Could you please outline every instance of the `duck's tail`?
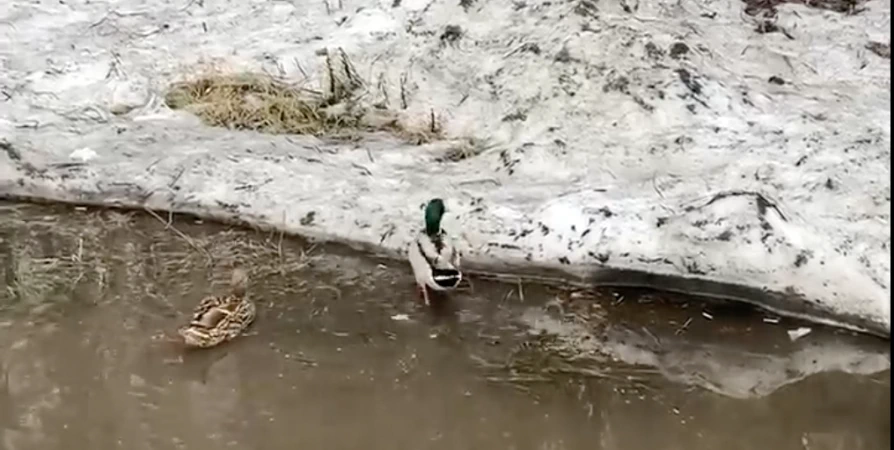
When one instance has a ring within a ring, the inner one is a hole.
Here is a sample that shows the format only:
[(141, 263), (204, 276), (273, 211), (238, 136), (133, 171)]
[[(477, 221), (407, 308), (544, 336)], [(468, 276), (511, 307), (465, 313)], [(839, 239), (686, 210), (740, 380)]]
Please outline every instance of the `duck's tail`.
[(188, 326), (178, 329), (177, 331), (181, 338), (183, 338), (183, 342), (187, 347), (202, 348), (214, 347), (218, 343), (218, 339), (212, 336), (212, 330), (205, 329), (201, 327), (193, 326)]
[(460, 283), (462, 279), (462, 274), (459, 270), (453, 269), (432, 269), (432, 278), (435, 284), (445, 289), (452, 289), (457, 287)]
[(197, 347), (202, 348), (207, 346), (208, 337), (207, 335), (207, 331), (195, 326), (184, 326), (178, 330), (178, 333), (188, 347)]

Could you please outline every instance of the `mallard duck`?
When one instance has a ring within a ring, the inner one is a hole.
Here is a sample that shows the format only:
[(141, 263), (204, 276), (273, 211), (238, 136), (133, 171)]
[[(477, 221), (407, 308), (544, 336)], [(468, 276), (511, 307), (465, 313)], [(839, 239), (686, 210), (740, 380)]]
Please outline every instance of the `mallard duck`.
[(231, 294), (224, 296), (210, 296), (203, 299), (194, 310), (190, 323), (180, 328), (178, 332), (187, 346), (203, 348), (213, 347), (238, 336), (253, 322), (256, 314), (256, 306), (247, 296), (247, 288), (248, 276), (242, 268), (236, 268), (233, 272), (231, 280)]
[(424, 215), (425, 221), (425, 229), (417, 234), (409, 248), (409, 258), (419, 290), (426, 305), (430, 305), (428, 289), (439, 291), (447, 291), (456, 288), (462, 280), (462, 274), (459, 268), (461, 255), (456, 249), (447, 233), (441, 228), (441, 221), (446, 209), (442, 199), (434, 198), (427, 204)]

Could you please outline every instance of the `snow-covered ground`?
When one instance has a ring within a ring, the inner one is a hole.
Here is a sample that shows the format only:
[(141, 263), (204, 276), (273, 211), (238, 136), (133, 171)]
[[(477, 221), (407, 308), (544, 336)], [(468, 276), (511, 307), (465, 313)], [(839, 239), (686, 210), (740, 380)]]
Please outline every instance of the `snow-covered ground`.
[[(181, 211), (224, 219), (236, 219), (395, 255), (404, 252), (412, 233), (421, 226), (421, 205), (432, 196), (444, 197), (450, 211), (445, 228), (460, 235), (469, 267), (490, 271), (539, 270), (593, 283), (649, 283), (750, 301), (786, 313), (890, 336), (890, 124), (890, 61), (865, 49), (869, 41), (889, 42), (890, 0), (870, 0), (859, 14), (849, 15), (783, 4), (776, 24), (787, 32), (757, 33), (755, 19), (743, 13), (744, 3), (689, 0), (463, 1), (386, 0), (245, 1), (163, 0), (1, 2), (0, 11), (0, 195)], [(167, 86), (209, 66), (231, 72), (260, 71), (319, 86), (326, 52), (342, 48), (368, 83), (364, 102), (386, 104), (405, 123), (425, 123), (433, 110), (449, 140), (417, 147), (379, 133), (353, 142), (329, 142), (310, 137), (266, 135), (207, 128), (189, 114), (168, 110), (160, 99)], [(481, 153), (458, 162), (444, 158), (470, 139)]]

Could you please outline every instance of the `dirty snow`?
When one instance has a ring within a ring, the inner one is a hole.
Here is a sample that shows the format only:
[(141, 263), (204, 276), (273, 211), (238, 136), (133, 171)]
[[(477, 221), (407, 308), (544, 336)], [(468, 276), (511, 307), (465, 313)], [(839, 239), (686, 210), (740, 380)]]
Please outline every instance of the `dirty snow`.
[[(475, 2), (405, 0), (185, 1), (129, 0), (69, 2), (3, 2), (0, 15), (0, 196), (165, 209), (224, 219), (237, 219), (395, 255), (402, 254), (421, 221), (421, 205), (432, 196), (444, 197), (451, 212), (445, 227), (461, 235), (469, 267), (487, 271), (548, 270), (582, 282), (656, 285), (751, 302), (787, 314), (890, 336), (889, 264), (890, 62), (865, 49), (870, 40), (889, 42), (890, 0), (871, 0), (860, 14), (848, 15), (783, 4), (776, 23), (790, 33), (755, 33), (756, 23), (739, 2), (584, 0), (549, 2), (498, 0)], [(160, 99), (166, 86), (210, 66), (226, 71), (263, 71), (314, 87), (322, 85), (325, 52), (342, 48), (368, 83), (362, 101), (388, 106), (404, 124), (424, 124), (434, 111), (449, 140), (416, 147), (377, 133), (355, 142), (332, 142), (303, 136), (274, 136), (207, 128), (190, 115), (168, 110)], [(443, 162), (444, 155), (469, 142), (482, 153), (459, 162)], [(461, 33), (443, 34), (448, 25), (458, 26)]]

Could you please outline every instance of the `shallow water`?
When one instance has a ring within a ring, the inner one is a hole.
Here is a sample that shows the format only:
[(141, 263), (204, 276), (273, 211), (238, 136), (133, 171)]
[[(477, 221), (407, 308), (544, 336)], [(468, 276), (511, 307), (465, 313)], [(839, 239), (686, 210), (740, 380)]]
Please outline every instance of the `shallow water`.
[[(415, 304), (410, 269), (402, 262), (378, 260), (338, 248), (320, 248), (278, 235), (199, 223), (184, 216), (166, 226), (167, 217), (0, 203), (0, 262), (6, 287), (0, 294), (0, 441), (3, 449), (275, 449), (279, 448), (448, 449), (881, 449), (890, 447), (890, 358), (884, 341), (654, 292), (596, 292), (581, 296), (546, 287), (475, 280), (432, 312)], [(259, 316), (246, 336), (208, 351), (188, 351), (173, 342), (174, 331), (204, 294), (226, 291), (227, 263), (235, 259), (248, 265), (252, 277), (250, 293), (258, 303)], [(793, 341), (787, 332), (809, 326), (811, 333)]]

